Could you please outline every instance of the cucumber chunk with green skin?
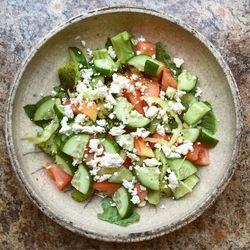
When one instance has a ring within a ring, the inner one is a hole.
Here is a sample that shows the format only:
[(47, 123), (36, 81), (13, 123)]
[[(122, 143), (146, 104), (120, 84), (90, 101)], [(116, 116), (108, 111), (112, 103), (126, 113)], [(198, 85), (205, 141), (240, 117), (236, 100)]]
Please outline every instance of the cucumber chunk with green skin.
[(182, 130), (183, 138), (188, 141), (192, 142), (196, 142), (199, 137), (200, 133), (200, 129), (198, 128), (186, 128), (188, 129), (184, 129)]
[(164, 64), (156, 60), (151, 58), (151, 59), (146, 60), (145, 64), (144, 69), (145, 74), (151, 76), (156, 77), (160, 75), (162, 68), (164, 65)]
[(187, 111), (184, 115), (183, 118), (186, 123), (190, 125), (192, 125), (196, 123), (201, 120), (204, 115), (209, 111), (210, 111), (210, 107), (209, 107), (205, 104), (202, 102), (195, 102), (189, 107)]
[(140, 182), (142, 184), (146, 187), (153, 190), (160, 190), (160, 184), (159, 180), (160, 172), (158, 168), (156, 167), (137, 167), (136, 166), (135, 171), (137, 178)]
[(127, 119), (126, 118), (132, 110), (133, 109), (133, 105), (131, 103), (126, 100), (126, 98), (121, 97), (116, 100), (117, 102), (114, 108), (114, 113), (116, 116), (116, 117), (119, 121), (123, 121)]
[(73, 61), (78, 63), (82, 65), (84, 66), (82, 67), (88, 67), (88, 63), (86, 58), (83, 53), (79, 48), (75, 47), (69, 47), (68, 49), (70, 56)]
[(145, 117), (140, 116), (136, 116), (132, 115), (134, 116), (130, 116), (127, 118), (127, 122), (126, 127), (134, 129), (135, 128), (142, 128), (146, 126), (150, 123), (150, 119), (149, 119)]
[(190, 72), (186, 71), (188, 70), (183, 70), (181, 74), (178, 76), (177, 87), (180, 90), (186, 91), (188, 92), (192, 90), (196, 85), (197, 79), (197, 77)]
[(67, 139), (62, 149), (63, 152), (68, 155), (75, 158), (82, 158), (83, 156), (84, 151), (85, 147), (89, 140), (90, 136), (86, 134), (76, 134), (78, 135), (73, 135)]
[(63, 105), (61, 103), (60, 99), (56, 99), (53, 109), (54, 109), (55, 114), (59, 120), (63, 120), (62, 119), (65, 115), (64, 108), (63, 110)]
[(26, 136), (25, 139), (26, 139), (34, 144), (39, 144), (47, 141), (53, 134), (58, 128), (59, 126), (59, 124), (57, 120), (53, 120), (46, 126), (45, 126), (43, 130), (39, 132), (38, 132), (36, 136), (30, 135)]
[(181, 102), (185, 108), (188, 108), (194, 103), (199, 101), (195, 98), (195, 96), (189, 93), (184, 94), (181, 98)]
[(45, 101), (39, 105), (36, 105), (37, 107), (33, 117), (33, 121), (50, 120), (54, 118), (55, 116), (54, 108), (55, 102), (56, 101), (55, 98), (49, 98), (49, 99)]
[(209, 146), (212, 147), (216, 146), (219, 141), (215, 136), (208, 131), (202, 128), (201, 131), (199, 138), (199, 141), (203, 142)]
[(160, 203), (161, 193), (160, 191), (150, 190), (148, 190), (148, 194), (147, 195), (149, 204), (156, 205)]
[(199, 122), (199, 126), (207, 130), (211, 133), (214, 134), (217, 130), (217, 124), (216, 117), (213, 111), (214, 110), (211, 110), (207, 112), (205, 116), (204, 115), (200, 123)]
[(78, 63), (74, 62), (70, 62), (63, 65), (58, 69), (58, 74), (60, 81), (61, 84), (66, 91), (68, 89), (72, 91), (75, 87), (78, 81), (79, 79), (80, 81), (80, 74), (79, 67)]
[(182, 197), (191, 192), (192, 192), (192, 189), (197, 185), (199, 181), (199, 177), (196, 175), (192, 175), (183, 181), (180, 181), (180, 185), (173, 191), (174, 198), (177, 199), (178, 199)]
[(127, 168), (123, 167), (119, 167), (121, 168), (118, 168), (116, 172), (114, 173), (113, 174), (108, 180), (108, 182), (113, 183), (122, 183), (124, 179), (125, 180), (130, 181), (133, 179), (133, 175), (131, 171)]
[(55, 142), (55, 136), (56, 138), (55, 132), (48, 140), (39, 144), (37, 144), (40, 149), (47, 154), (51, 156), (52, 156), (56, 155), (59, 149), (58, 145)]
[(155, 118), (150, 122), (149, 127), (149, 129), (148, 130), (152, 133), (156, 133), (157, 127), (161, 122), (161, 121)]
[(117, 145), (116, 141), (110, 138), (103, 138), (99, 139), (101, 143), (104, 148), (105, 152), (109, 153), (113, 153), (114, 154), (119, 153), (120, 149), (118, 143)]
[(158, 149), (156, 149), (154, 150), (155, 158), (162, 163), (162, 166), (160, 168), (160, 178), (159, 176), (160, 181), (162, 181), (166, 175), (167, 168), (169, 167), (168, 164), (167, 159), (162, 151)]
[(113, 197), (112, 197), (116, 205), (118, 212), (121, 217), (121, 218), (125, 218), (130, 216), (133, 212), (133, 205), (131, 201), (131, 196), (127, 190), (123, 187), (120, 187), (113, 195)]
[(71, 184), (75, 189), (84, 194), (88, 194), (92, 187), (92, 179), (89, 172), (86, 167), (82, 164), (78, 166), (78, 170), (75, 173), (71, 181)]
[(79, 190), (74, 190), (71, 194), (72, 199), (78, 202), (83, 202), (90, 198), (91, 197), (93, 193), (93, 189), (91, 189), (90, 192), (89, 192), (86, 194), (84, 194), (78, 191)]
[(183, 159), (174, 159), (169, 161), (169, 166), (172, 171), (174, 171), (175, 174), (178, 180), (183, 180), (197, 172), (197, 169), (195, 165), (193, 165), (193, 163), (187, 160)]
[(173, 99), (176, 93), (176, 89), (172, 87), (168, 86), (167, 90), (166, 91), (166, 96), (171, 99)]
[(129, 151), (133, 151), (134, 147), (134, 137), (129, 134), (125, 134), (121, 135), (115, 137), (117, 143), (125, 150)]
[(132, 36), (126, 31), (124, 31), (111, 38), (111, 42), (115, 51), (116, 54), (119, 62), (123, 64), (127, 62), (127, 60), (134, 56), (134, 52), (130, 40)]
[(77, 169), (77, 167), (73, 166), (72, 163), (72, 158), (65, 154), (61, 152), (62, 153), (57, 154), (55, 158), (55, 162), (60, 166), (62, 167), (65, 172), (72, 176), (73, 176), (75, 172)]
[(90, 84), (92, 88), (96, 88), (97, 86), (98, 83), (99, 85), (100, 81), (103, 85), (104, 83), (104, 77), (102, 76), (96, 76), (92, 78), (90, 82)]
[(151, 57), (147, 55), (141, 54), (142, 55), (137, 55), (128, 60), (128, 62), (127, 63), (132, 66), (133, 66), (138, 69), (138, 70), (143, 72), (144, 70), (145, 63), (148, 59), (152, 58)]

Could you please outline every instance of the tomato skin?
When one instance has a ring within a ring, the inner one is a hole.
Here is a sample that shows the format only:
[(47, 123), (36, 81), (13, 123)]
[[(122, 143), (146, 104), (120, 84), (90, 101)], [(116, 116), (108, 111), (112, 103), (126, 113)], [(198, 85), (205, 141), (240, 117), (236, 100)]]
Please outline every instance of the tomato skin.
[(186, 158), (191, 161), (195, 164), (199, 166), (206, 166), (210, 164), (209, 155), (209, 149), (207, 145), (203, 143), (197, 142), (193, 144), (193, 151), (189, 151)]
[(143, 100), (141, 100), (141, 91), (136, 89), (134, 94), (125, 90), (124, 93), (124, 95), (127, 99), (134, 107), (139, 113), (144, 115), (144, 112), (143, 107), (147, 106), (146, 105), (146, 102)]
[(143, 86), (147, 86), (146, 87), (144, 91), (144, 95), (147, 96), (159, 97), (160, 95), (160, 84), (156, 82), (154, 82), (151, 80), (152, 81), (148, 80), (150, 81), (143, 83)]
[(162, 91), (166, 91), (168, 87), (171, 87), (177, 89), (177, 83), (174, 78), (171, 74), (169, 69), (166, 67), (165, 67), (162, 72), (162, 78), (161, 83)]
[(145, 197), (146, 199), (148, 192), (146, 188), (146, 190), (142, 190), (141, 187), (140, 183), (138, 181), (135, 185), (135, 187), (137, 190), (137, 194), (140, 200), (141, 201), (145, 200)]
[(143, 55), (144, 54), (151, 56), (156, 54), (156, 45), (154, 43), (147, 41), (139, 41), (136, 46), (136, 51), (140, 51)]
[(47, 171), (48, 175), (50, 175), (53, 180), (54, 180), (57, 187), (61, 190), (62, 190), (69, 185), (72, 179), (72, 176), (71, 176), (64, 171), (62, 169), (59, 165), (52, 163), (48, 162), (47, 164), (46, 162), (45, 168)]
[(136, 150), (136, 154), (142, 156), (150, 157), (154, 157), (154, 153), (149, 144), (148, 144), (143, 140), (144, 139), (140, 137), (136, 137), (134, 141), (134, 146)]
[(109, 183), (108, 181), (104, 181), (102, 182), (93, 182), (93, 186), (94, 190), (105, 193), (106, 195), (111, 196), (112, 196), (114, 192), (122, 186), (121, 184)]

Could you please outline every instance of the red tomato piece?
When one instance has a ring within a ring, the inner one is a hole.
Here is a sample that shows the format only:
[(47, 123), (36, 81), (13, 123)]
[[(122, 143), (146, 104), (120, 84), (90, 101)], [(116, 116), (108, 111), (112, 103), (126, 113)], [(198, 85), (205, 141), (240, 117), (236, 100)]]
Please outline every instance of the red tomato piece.
[(47, 172), (55, 182), (56, 186), (61, 190), (62, 190), (70, 184), (72, 177), (64, 171), (63, 170), (61, 167), (53, 163), (48, 163), (50, 162), (46, 163), (45, 167), (47, 171)]
[(105, 181), (101, 182), (93, 182), (93, 186), (94, 190), (105, 193), (106, 195), (110, 196), (118, 189), (122, 186), (121, 184), (109, 183), (108, 181)]
[(141, 100), (141, 91), (139, 90), (135, 90), (135, 93), (132, 93), (125, 90), (124, 93), (124, 95), (127, 99), (134, 107), (138, 112), (144, 115), (144, 112), (143, 107), (147, 106), (146, 105), (145, 101), (143, 100)]
[(174, 78), (171, 74), (169, 69), (165, 67), (163, 70), (162, 74), (162, 78), (161, 83), (162, 91), (166, 91), (168, 87), (171, 87), (177, 89), (177, 83)]
[(203, 143), (197, 142), (193, 144), (193, 151), (189, 151), (187, 155), (187, 159), (191, 161), (195, 164), (199, 166), (206, 166), (210, 164), (209, 155), (209, 149), (207, 145)]
[(156, 54), (156, 45), (154, 43), (146, 41), (139, 41), (136, 46), (136, 51), (140, 51), (143, 55), (144, 54), (151, 56)]
[(149, 144), (150, 143), (146, 143), (143, 139), (144, 138), (138, 137), (134, 139), (134, 145), (136, 150), (136, 154), (141, 156), (150, 157), (154, 157), (154, 153)]
[(152, 81), (151, 83), (149, 79), (147, 82), (143, 83), (143, 86), (147, 86), (146, 87), (144, 91), (144, 95), (147, 96), (159, 97), (160, 95), (160, 87), (159, 83)]

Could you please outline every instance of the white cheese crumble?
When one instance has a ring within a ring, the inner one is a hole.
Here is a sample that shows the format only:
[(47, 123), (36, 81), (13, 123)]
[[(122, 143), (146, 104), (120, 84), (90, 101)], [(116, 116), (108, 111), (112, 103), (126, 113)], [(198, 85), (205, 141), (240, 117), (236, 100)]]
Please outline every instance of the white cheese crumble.
[(138, 43), (139, 42), (143, 42), (146, 41), (145, 36), (144, 38), (141, 34), (141, 36), (137, 38)]
[(129, 79), (127, 77), (114, 73), (112, 76), (112, 80), (109, 91), (111, 92), (109, 93), (119, 94), (124, 89), (128, 90), (130, 92), (134, 92), (135, 88), (135, 86), (131, 84)]
[(140, 202), (139, 196), (138, 195), (138, 191), (135, 187), (136, 180), (134, 176), (132, 180), (132, 181), (123, 180), (123, 181), (122, 185), (126, 188), (131, 195), (132, 196), (131, 201), (134, 204), (139, 204)]
[(156, 131), (158, 134), (163, 136), (165, 133), (165, 129), (163, 125), (158, 124), (156, 128)]
[(87, 56), (90, 60), (93, 56), (93, 51), (89, 48), (87, 48), (86, 51)]
[(126, 152), (126, 155), (133, 161), (139, 161), (140, 159), (136, 154), (128, 152)]
[(155, 158), (150, 158), (152, 159), (147, 159), (143, 160), (143, 163), (148, 166), (150, 167), (162, 165), (162, 163)]
[(77, 158), (73, 158), (73, 160), (72, 165), (75, 166), (76, 166), (82, 163), (82, 159)]
[(104, 119), (99, 119), (101, 120), (97, 120), (96, 122), (98, 126), (105, 127), (107, 125), (107, 121)]
[(186, 92), (181, 90), (177, 90), (175, 93), (174, 99), (178, 102), (181, 102), (181, 99), (180, 99), (185, 93), (186, 95)]
[(145, 115), (147, 118), (154, 118), (157, 114), (159, 110), (156, 106), (151, 106), (146, 110)]
[(177, 153), (182, 155), (186, 155), (189, 151), (193, 151), (193, 143), (189, 141), (185, 141), (184, 143), (178, 146), (174, 146), (171, 148), (173, 148), (172, 150)]
[(164, 178), (167, 179), (169, 183), (168, 186), (169, 187), (172, 189), (174, 189), (178, 187), (179, 186), (179, 182), (175, 174), (171, 169), (167, 169), (167, 171), (169, 175)]
[(160, 97), (163, 101), (165, 98), (166, 92), (164, 91), (160, 91)]
[(121, 124), (119, 126), (115, 126), (110, 129), (109, 134), (111, 134), (113, 136), (118, 136), (123, 134), (127, 131), (123, 128), (125, 128), (125, 125)]
[(108, 116), (111, 120), (115, 118), (115, 114), (113, 113), (109, 114)]
[(180, 68), (181, 66), (184, 62), (184, 60), (179, 58), (173, 58), (173, 62), (174, 62), (177, 68)]
[(68, 119), (69, 118), (65, 116), (61, 121), (61, 127), (59, 131), (59, 133), (63, 134), (67, 134), (70, 130), (71, 132), (71, 125), (70, 127), (67, 123)]
[(146, 138), (150, 133), (150, 131), (148, 131), (144, 128), (137, 128), (136, 131), (131, 133), (132, 136)]
[(95, 153), (96, 156), (101, 155), (103, 153), (104, 149), (99, 139), (90, 139), (89, 142), (89, 148), (90, 148), (89, 152), (91, 153)]
[(54, 96), (52, 97), (56, 96), (57, 92), (54, 90), (51, 91), (51, 96)]
[(185, 111), (185, 107), (179, 102), (176, 102), (170, 101), (169, 100), (168, 105), (172, 110), (178, 114), (181, 114), (184, 109)]
[(133, 73), (130, 78), (132, 80), (137, 80), (138, 79), (138, 75), (137, 75)]
[(136, 55), (139, 55), (143, 53), (140, 51), (136, 51)]
[(200, 87), (197, 87), (195, 93), (195, 97), (201, 97), (202, 93), (202, 91)]
[(68, 105), (64, 105), (63, 108), (65, 115), (69, 118), (73, 118), (74, 116), (73, 109), (72, 111), (71, 104)]
[(108, 53), (112, 59), (115, 59), (116, 58), (116, 54), (112, 46), (109, 46), (108, 49)]
[(129, 147), (131, 145), (130, 138), (129, 140), (130, 135), (124, 135), (121, 137), (117, 137), (116, 140), (119, 146), (124, 147)]
[(96, 133), (104, 133), (105, 131), (105, 129), (103, 127), (99, 126), (83, 126), (79, 124), (75, 123), (72, 126), (72, 131), (76, 133), (82, 132), (86, 132), (91, 134)]
[(82, 114), (78, 114), (75, 118), (75, 123), (81, 124), (84, 123), (85, 119), (86, 119), (86, 115)]

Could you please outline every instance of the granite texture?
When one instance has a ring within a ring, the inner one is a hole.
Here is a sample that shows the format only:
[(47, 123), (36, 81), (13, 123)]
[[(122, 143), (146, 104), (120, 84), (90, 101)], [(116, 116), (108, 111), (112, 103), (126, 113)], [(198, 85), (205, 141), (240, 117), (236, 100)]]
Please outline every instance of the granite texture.
[[(183, 0), (157, 1), (153, 0), (149, 1), (142, 0), (132, 1), (127, 0), (121, 1), (79, 1), (74, 1), (44, 0), (2, 0), (0, 11), (0, 61), (1, 65), (0, 78), (0, 157), (1, 161), (0, 176), (0, 249), (133, 249), (250, 249), (250, 172), (249, 168), (250, 162), (250, 110), (248, 103), (250, 96), (249, 52), (250, 42), (249, 36), (250, 4), (246, 1), (235, 1), (231, 0), (225, 1), (197, 1)], [(152, 240), (139, 243), (126, 244), (108, 243), (93, 240), (74, 234), (58, 225), (40, 212), (26, 196), (11, 168), (4, 142), (4, 133), (3, 129), (7, 95), (15, 74), (21, 63), (35, 44), (54, 27), (72, 17), (92, 9), (121, 5), (150, 8), (169, 14), (181, 19), (194, 27), (210, 40), (218, 49), (227, 61), (235, 77), (241, 94), (244, 111), (244, 132), (238, 167), (229, 185), (213, 206), (194, 222), (171, 234)]]

